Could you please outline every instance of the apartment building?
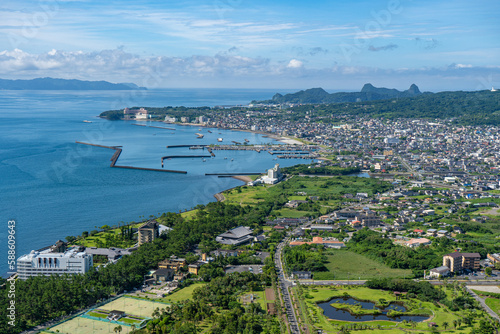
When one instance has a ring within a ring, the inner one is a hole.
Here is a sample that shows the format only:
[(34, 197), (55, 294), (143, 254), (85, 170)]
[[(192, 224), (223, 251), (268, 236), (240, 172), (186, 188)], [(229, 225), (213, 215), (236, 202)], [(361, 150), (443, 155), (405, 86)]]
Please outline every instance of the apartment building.
[(451, 272), (459, 272), (465, 269), (476, 270), (480, 268), (480, 264), (479, 262), (481, 257), (479, 253), (466, 253), (456, 252), (454, 253), (447, 254), (443, 256), (443, 265), (449, 268)]

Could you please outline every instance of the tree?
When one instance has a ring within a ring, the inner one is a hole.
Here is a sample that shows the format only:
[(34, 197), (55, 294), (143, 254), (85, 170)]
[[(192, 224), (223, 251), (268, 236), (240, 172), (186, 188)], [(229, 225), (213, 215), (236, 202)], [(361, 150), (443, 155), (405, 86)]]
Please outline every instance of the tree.
[(487, 267), (486, 269), (485, 267), (485, 271), (486, 275), (491, 276), (492, 272), (492, 268), (491, 267)]
[(76, 238), (77, 237), (71, 236), (67, 236), (65, 239), (69, 242), (67, 243), (72, 243)]
[(446, 330), (449, 325), (448, 322), (443, 322), (442, 326), (443, 326), (445, 330)]

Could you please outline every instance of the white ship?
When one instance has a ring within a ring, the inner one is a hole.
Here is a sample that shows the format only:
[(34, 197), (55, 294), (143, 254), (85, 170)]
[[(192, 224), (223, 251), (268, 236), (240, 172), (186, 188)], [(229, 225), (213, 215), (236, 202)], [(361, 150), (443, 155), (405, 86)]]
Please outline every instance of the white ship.
[(220, 137), (216, 140), (219, 142), (222, 142), (223, 140), (224, 139)]

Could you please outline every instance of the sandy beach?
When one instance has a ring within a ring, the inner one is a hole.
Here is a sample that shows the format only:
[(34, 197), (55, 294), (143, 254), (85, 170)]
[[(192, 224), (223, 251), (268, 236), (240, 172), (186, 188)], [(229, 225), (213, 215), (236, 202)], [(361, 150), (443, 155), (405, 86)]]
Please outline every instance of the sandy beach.
[(239, 180), (246, 183), (251, 182), (252, 180), (249, 176), (241, 175), (235, 175), (237, 176), (232, 176), (232, 178)]

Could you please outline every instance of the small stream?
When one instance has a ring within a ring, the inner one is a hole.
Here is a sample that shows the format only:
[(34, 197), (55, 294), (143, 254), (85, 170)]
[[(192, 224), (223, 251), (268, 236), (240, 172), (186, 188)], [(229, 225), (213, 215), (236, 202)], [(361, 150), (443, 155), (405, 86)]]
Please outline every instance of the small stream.
[(378, 320), (384, 320), (400, 322), (404, 320), (410, 321), (421, 322), (428, 319), (428, 316), (408, 315), (404, 315), (392, 317), (387, 316), (388, 310), (393, 310), (405, 313), (406, 309), (404, 306), (393, 303), (381, 310), (382, 314), (357, 315), (353, 315), (347, 311), (335, 308), (331, 304), (335, 303), (352, 305), (359, 304), (366, 310), (372, 310), (376, 307), (374, 302), (359, 301), (353, 298), (334, 298), (329, 301), (317, 304), (324, 311), (324, 315), (333, 320), (360, 322)]

